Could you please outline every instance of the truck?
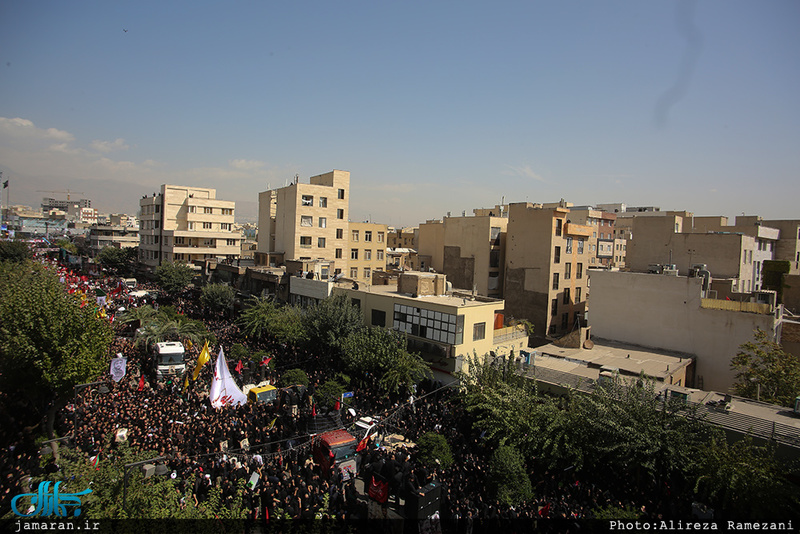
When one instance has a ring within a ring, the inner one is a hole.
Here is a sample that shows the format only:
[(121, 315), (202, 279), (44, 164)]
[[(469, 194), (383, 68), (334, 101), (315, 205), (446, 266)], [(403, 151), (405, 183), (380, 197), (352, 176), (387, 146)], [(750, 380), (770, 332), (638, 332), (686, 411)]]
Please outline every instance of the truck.
[(356, 477), (356, 455), (357, 439), (344, 429), (325, 432), (317, 436), (314, 441), (313, 454), (315, 462), (320, 465), (322, 472), (329, 477), (335, 469), (342, 473), (342, 479), (346, 481)]
[(186, 371), (185, 352), (183, 344), (179, 342), (158, 342), (153, 349), (153, 368), (157, 380), (168, 378), (178, 378)]
[(267, 383), (261, 383), (257, 386), (253, 386), (247, 390), (246, 394), (249, 402), (257, 404), (260, 403), (265, 403), (269, 404), (275, 402), (278, 392), (277, 388)]

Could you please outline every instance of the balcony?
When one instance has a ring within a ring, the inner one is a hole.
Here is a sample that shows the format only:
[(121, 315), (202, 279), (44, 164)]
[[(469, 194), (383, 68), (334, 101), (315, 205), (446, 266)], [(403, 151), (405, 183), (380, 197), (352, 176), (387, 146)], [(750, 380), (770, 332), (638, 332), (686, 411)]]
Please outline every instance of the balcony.
[(493, 330), (493, 344), (495, 345), (528, 338), (524, 325), (520, 324)]
[(581, 225), (569, 222), (565, 225), (564, 234), (570, 236), (591, 237), (593, 230), (591, 226)]

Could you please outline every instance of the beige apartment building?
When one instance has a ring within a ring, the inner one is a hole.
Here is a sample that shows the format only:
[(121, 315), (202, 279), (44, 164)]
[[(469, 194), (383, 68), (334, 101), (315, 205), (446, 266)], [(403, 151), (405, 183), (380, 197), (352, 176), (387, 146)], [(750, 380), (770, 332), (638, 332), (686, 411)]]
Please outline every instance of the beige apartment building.
[(256, 263), (260, 265), (279, 265), (289, 260), (318, 260), (334, 262), (335, 273), (347, 274), (348, 257), (348, 228), (350, 172), (336, 170), (312, 177), (309, 184), (302, 183), (296, 178), (293, 184), (280, 188), (259, 193), (259, 230)]
[[(421, 270), (428, 266), (438, 272), (446, 274), (453, 287), (475, 292), (476, 294), (499, 298), (503, 296), (503, 281), (507, 225), (509, 220), (505, 217), (490, 215), (491, 210), (474, 210), (475, 216), (446, 217), (442, 220), (431, 220), (419, 226), (419, 254)], [(496, 212), (500, 213), (499, 207)]]
[(344, 275), (354, 281), (372, 284), (372, 274), (377, 271), (384, 271), (386, 266), (386, 244), (388, 229), (387, 225), (366, 222), (358, 223), (350, 222), (348, 226), (348, 241), (346, 251), (348, 255), (348, 272)]
[(140, 262), (153, 269), (164, 262), (189, 262), (208, 259), (236, 260), (240, 253), (241, 234), (233, 231), (235, 202), (216, 199), (216, 189), (169, 185), (161, 185), (161, 193), (143, 196), (140, 200), (139, 256)]
[(780, 233), (775, 246), (774, 260), (790, 261), (790, 275), (800, 275), (800, 220), (764, 220), (762, 225), (772, 228), (778, 229)]
[(505, 252), (505, 273), (504, 296), (506, 303), (506, 313), (512, 317), (529, 319), (534, 325), (534, 335), (538, 337), (560, 337), (583, 325), (586, 311), (586, 300), (588, 289), (588, 268), (591, 258), (595, 257), (589, 246), (593, 230), (591, 226), (568, 222), (570, 215), (569, 203), (563, 201), (551, 204), (510, 203)]
[(625, 246), (617, 240), (615, 225), (617, 218), (616, 214), (591, 207), (584, 206), (582, 207), (570, 207), (569, 218), (570, 222), (591, 227), (593, 232), (587, 244), (593, 256), (589, 258), (589, 267), (620, 267), (618, 259)]
[(474, 355), (483, 357), (493, 352), (499, 356), (509, 355), (513, 352), (516, 359), (522, 351), (528, 349), (528, 338), (522, 325), (508, 326), (504, 325), (504, 300), (485, 297), (475, 297), (469, 292), (449, 291), (446, 277), (442, 274), (413, 272), (400, 274), (396, 285), (377, 285), (366, 288), (354, 289), (345, 285), (334, 290), (345, 294), (351, 302), (359, 307), (367, 325), (393, 329), (404, 334), (408, 340), (409, 350), (420, 353), (432, 366), (434, 370), (447, 374), (452, 374), (457, 371), (467, 371), (468, 358)]

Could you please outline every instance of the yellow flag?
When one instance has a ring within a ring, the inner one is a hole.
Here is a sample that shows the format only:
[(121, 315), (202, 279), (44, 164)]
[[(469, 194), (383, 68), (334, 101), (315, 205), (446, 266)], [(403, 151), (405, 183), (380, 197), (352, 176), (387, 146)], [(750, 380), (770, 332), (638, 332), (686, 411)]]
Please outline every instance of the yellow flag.
[(271, 430), (274, 426), (277, 420), (277, 417), (275, 417), (272, 421), (267, 428), (267, 430)]
[(192, 380), (196, 380), (201, 370), (202, 366), (210, 360), (209, 350), (208, 345), (208, 341), (206, 341), (202, 350), (198, 358), (197, 364), (194, 371)]
[(188, 374), (186, 374), (182, 392), (182, 394), (185, 393), (189, 385), (189, 378)]

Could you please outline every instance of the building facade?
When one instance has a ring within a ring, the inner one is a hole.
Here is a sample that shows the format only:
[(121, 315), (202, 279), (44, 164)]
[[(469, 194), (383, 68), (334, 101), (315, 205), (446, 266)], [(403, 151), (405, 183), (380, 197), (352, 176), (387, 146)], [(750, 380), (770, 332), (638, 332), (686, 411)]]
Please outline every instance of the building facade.
[(348, 255), (348, 271), (343, 275), (352, 280), (364, 283), (371, 283), (373, 273), (377, 271), (384, 271), (386, 267), (386, 246), (388, 230), (387, 225), (365, 222), (359, 223), (349, 222), (348, 227), (348, 239), (346, 251)]
[(140, 200), (139, 261), (151, 269), (165, 262), (190, 262), (211, 259), (232, 261), (240, 256), (242, 235), (233, 230), (235, 202), (216, 199), (216, 189), (171, 185), (161, 185), (161, 193), (143, 196)]

